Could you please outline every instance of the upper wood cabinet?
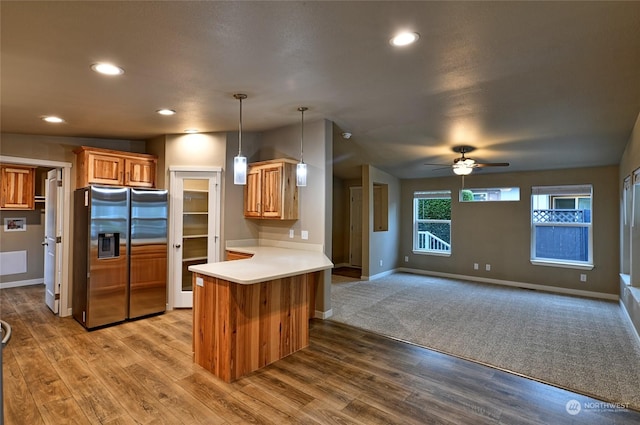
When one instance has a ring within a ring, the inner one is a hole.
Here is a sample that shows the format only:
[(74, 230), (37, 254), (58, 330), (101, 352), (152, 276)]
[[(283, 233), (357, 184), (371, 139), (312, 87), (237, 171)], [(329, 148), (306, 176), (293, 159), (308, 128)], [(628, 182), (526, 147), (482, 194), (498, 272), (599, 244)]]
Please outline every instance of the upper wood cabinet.
[(0, 196), (0, 209), (19, 210), (33, 210), (35, 205), (35, 168), (27, 166), (2, 164), (0, 168), (1, 173), (0, 178), (1, 191)]
[(247, 183), (245, 187), (244, 208), (244, 216), (249, 218), (292, 220), (298, 219), (299, 201), (295, 175), (297, 161), (288, 159), (278, 159), (250, 164), (247, 173)]
[(140, 187), (146, 187), (151, 188), (155, 187), (157, 159), (154, 155), (142, 154), (87, 147), (82, 146), (74, 151), (77, 157), (77, 172), (76, 185), (78, 189), (93, 184)]

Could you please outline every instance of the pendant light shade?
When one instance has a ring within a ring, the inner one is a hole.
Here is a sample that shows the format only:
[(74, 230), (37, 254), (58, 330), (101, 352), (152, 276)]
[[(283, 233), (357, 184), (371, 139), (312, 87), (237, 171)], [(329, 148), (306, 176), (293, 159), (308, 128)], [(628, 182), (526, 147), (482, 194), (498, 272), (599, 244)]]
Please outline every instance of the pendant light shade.
[(307, 184), (307, 164), (304, 163), (303, 156), (303, 150), (304, 128), (304, 112), (309, 109), (306, 107), (299, 107), (298, 109), (301, 113), (301, 128), (300, 151), (300, 161), (297, 165), (296, 170), (296, 185), (299, 187), (305, 187)]
[(238, 154), (234, 159), (234, 184), (239, 185), (246, 185), (247, 173), (247, 158), (243, 156), (241, 151), (242, 137), (242, 100), (247, 98), (247, 94), (233, 94), (234, 98), (238, 99), (240, 103), (239, 125), (238, 144), (239, 147)]

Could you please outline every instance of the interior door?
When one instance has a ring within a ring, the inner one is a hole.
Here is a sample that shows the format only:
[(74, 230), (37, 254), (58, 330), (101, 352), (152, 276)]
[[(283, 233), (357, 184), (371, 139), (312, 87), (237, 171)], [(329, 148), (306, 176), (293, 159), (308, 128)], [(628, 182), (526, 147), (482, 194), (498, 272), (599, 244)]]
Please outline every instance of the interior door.
[(172, 303), (169, 304), (174, 308), (191, 308), (193, 304), (192, 273), (188, 271), (188, 266), (220, 261), (219, 221), (220, 209), (219, 190), (220, 172), (190, 171), (171, 171), (171, 203), (170, 226), (171, 230), (170, 239), (170, 267)]
[(350, 190), (350, 265), (356, 267), (362, 267), (362, 187), (351, 187)]
[(43, 244), (44, 248), (44, 272), (45, 294), (45, 303), (55, 314), (59, 314), (59, 300), (61, 277), (61, 266), (59, 263), (61, 256), (59, 255), (60, 245), (57, 241), (57, 237), (61, 234), (61, 226), (58, 219), (58, 201), (61, 197), (59, 192), (62, 188), (58, 186), (60, 169), (52, 169), (47, 173), (47, 177), (45, 189), (45, 232)]

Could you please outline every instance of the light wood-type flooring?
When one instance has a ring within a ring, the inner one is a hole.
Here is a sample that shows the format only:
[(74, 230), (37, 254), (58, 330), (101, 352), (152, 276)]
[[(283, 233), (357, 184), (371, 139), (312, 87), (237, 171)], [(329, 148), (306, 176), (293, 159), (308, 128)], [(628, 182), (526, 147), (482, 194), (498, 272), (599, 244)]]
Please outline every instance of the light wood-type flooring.
[[(13, 326), (13, 337), (4, 351), (4, 405), (5, 425), (66, 424), (305, 424), (566, 424), (640, 424), (640, 414), (510, 374), (328, 321), (312, 320), (310, 346), (231, 384), (226, 384), (192, 362), (191, 310), (176, 310), (161, 315), (88, 332), (71, 318), (57, 318), (43, 305), (44, 289), (41, 285), (0, 290), (0, 317)], [(567, 413), (567, 403), (582, 408), (575, 416)]]

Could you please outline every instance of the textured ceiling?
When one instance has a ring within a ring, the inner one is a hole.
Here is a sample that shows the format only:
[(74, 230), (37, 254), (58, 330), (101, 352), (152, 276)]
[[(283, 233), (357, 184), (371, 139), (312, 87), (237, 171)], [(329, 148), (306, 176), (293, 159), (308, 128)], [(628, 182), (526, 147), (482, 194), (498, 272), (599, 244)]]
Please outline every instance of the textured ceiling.
[[(640, 109), (640, 2), (190, 2), (1, 2), (1, 132), (109, 138), (145, 139), (194, 127), (204, 131), (236, 131), (238, 104), (231, 94), (242, 91), (250, 96), (244, 103), (244, 131), (262, 131), (299, 122), (298, 105), (309, 106), (305, 120), (330, 119), (339, 130), (353, 133), (351, 140), (335, 139), (335, 173), (345, 178), (360, 175), (353, 166), (365, 161), (402, 178), (439, 176), (451, 173), (448, 169), (437, 171), (423, 163), (451, 163), (456, 156), (450, 148), (464, 143), (478, 148), (470, 156), (480, 161), (511, 162), (509, 169), (490, 169), (481, 172), (529, 170), (617, 164)], [(88, 67), (95, 61), (113, 61), (127, 70), (124, 76), (109, 79), (94, 73)], [(419, 32), (419, 42), (403, 49), (393, 48), (387, 40), (401, 28)], [(43, 123), (39, 117), (49, 114), (61, 115), (67, 122), (59, 126)], [(164, 107), (178, 110), (174, 117), (161, 117), (154, 111)]]

